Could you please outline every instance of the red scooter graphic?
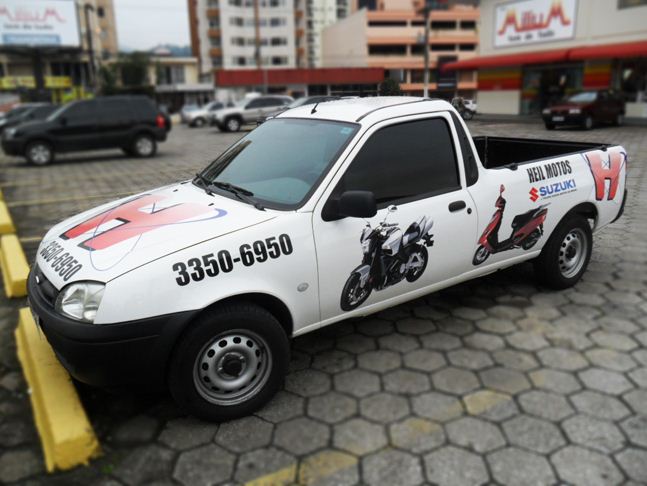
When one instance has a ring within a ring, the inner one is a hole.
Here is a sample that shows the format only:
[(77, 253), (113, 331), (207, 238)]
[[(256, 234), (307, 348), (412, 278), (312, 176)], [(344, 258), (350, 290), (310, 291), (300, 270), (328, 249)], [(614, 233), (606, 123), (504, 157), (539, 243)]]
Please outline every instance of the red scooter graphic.
[(529, 249), (535, 245), (543, 234), (543, 226), (547, 213), (547, 205), (542, 205), (525, 213), (515, 216), (512, 222), (512, 233), (508, 239), (499, 242), (498, 235), (502, 220), (506, 202), (502, 195), (505, 190), (505, 185), (500, 185), (500, 194), (495, 203), (497, 210), (478, 241), (479, 245), (473, 258), (473, 265), (479, 265), (486, 261), (490, 254), (518, 248)]

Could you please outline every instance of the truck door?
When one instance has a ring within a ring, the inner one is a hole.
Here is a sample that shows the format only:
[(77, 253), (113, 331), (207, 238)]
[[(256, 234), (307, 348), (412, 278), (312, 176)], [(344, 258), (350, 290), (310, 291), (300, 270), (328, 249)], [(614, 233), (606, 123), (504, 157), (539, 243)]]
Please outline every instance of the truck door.
[[(333, 319), (350, 310), (360, 315), (364, 309), (394, 304), (404, 296), (414, 297), (434, 285), (461, 274), (469, 262), (476, 237), (476, 217), (470, 197), (463, 185), (455, 148), (457, 145), (449, 113), (392, 119), (373, 126), (362, 138), (339, 171), (313, 213), (313, 228), (318, 260), (320, 299), (322, 321)], [(375, 196), (379, 212), (368, 220), (335, 216), (335, 205), (342, 193), (353, 190), (372, 191)], [(360, 292), (353, 289), (359, 274), (370, 286), (370, 295), (364, 297), (365, 285)]]

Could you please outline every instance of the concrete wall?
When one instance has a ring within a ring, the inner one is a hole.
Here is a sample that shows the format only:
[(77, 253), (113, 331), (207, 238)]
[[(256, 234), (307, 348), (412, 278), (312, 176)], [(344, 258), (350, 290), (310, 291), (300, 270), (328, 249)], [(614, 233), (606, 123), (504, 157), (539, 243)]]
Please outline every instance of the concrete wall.
[(358, 11), (346, 18), (334, 24), (329, 26), (323, 30), (322, 49), (322, 67), (368, 67), (367, 24), (366, 10), (363, 9)]
[(519, 114), (519, 109), (521, 97), (521, 91), (517, 90), (505, 90), (503, 91), (479, 91), (477, 100), (478, 104), (477, 112), (488, 114), (496, 114), (515, 115)]

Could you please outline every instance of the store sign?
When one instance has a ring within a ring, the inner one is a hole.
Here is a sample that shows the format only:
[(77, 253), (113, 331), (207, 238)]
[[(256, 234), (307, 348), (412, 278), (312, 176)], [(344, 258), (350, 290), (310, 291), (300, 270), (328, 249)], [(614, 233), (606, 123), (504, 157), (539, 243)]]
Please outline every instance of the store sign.
[(495, 32), (494, 47), (509, 47), (523, 45), (531, 43), (540, 43), (573, 38), (575, 34), (575, 24), (577, 5), (577, 0), (520, 0), (495, 6)]
[[(35, 78), (32, 76), (7, 76), (5, 77), (0, 77), (0, 89), (13, 90), (21, 88), (34, 89), (36, 86)], [(45, 76), (45, 87), (53, 89), (64, 89), (72, 87), (72, 82), (70, 77), (64, 76)]]
[(7, 46), (43, 46), (80, 47), (80, 41), (76, 2), (72, 0), (1, 0), (0, 5), (0, 45)]

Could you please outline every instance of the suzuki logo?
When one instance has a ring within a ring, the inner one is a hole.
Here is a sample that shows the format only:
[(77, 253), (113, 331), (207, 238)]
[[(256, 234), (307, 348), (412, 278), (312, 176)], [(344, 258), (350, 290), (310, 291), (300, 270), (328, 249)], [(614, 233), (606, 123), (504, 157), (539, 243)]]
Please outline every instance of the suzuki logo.
[(536, 202), (539, 197), (537, 188), (534, 187), (530, 189), (529, 193), (529, 197), (531, 201)]

